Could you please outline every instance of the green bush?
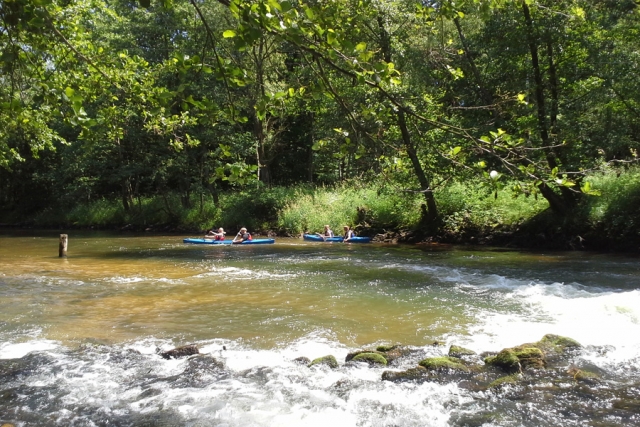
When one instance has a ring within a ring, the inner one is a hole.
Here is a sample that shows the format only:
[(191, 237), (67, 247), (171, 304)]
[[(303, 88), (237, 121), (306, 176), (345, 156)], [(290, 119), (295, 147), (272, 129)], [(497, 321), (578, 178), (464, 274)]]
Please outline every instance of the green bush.
[(471, 185), (467, 183), (453, 183), (435, 194), (443, 224), (443, 231), (455, 234), (470, 230), (486, 232), (499, 227), (504, 228), (513, 228), (525, 221), (537, 215), (548, 208), (548, 204), (542, 196), (537, 197), (520, 195), (516, 196), (508, 189), (499, 190), (496, 197), (494, 193), (479, 185)]
[(314, 232), (320, 232), (326, 224), (330, 225), (337, 234), (342, 233), (341, 226), (348, 225), (353, 227), (357, 230), (362, 229), (370, 233), (379, 231), (411, 228), (419, 221), (419, 204), (414, 196), (404, 197), (396, 192), (380, 190), (373, 186), (362, 186), (357, 183), (351, 183), (335, 188), (318, 188), (312, 193), (299, 191), (296, 197), (292, 200), (279, 212), (278, 225), (281, 230), (294, 235), (305, 231)]

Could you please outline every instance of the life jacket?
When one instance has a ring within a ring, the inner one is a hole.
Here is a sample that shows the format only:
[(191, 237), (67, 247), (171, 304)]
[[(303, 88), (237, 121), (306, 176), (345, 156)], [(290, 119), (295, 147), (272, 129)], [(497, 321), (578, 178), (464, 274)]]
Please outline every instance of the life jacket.
[(219, 241), (225, 240), (225, 239), (224, 235), (220, 236), (221, 235), (216, 235), (214, 238), (214, 240)]
[(252, 236), (249, 232), (248, 234), (247, 232), (248, 236), (247, 240), (251, 241), (252, 239), (253, 241)]

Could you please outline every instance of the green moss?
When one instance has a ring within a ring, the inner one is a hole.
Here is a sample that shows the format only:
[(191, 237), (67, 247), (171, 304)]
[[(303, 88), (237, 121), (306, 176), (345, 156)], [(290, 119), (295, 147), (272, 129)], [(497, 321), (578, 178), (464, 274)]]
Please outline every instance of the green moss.
[(515, 349), (515, 354), (523, 368), (528, 368), (541, 369), (545, 368), (546, 362), (545, 358), (545, 354), (539, 348), (533, 347), (520, 347)]
[(348, 353), (346, 357), (345, 358), (345, 362), (352, 360), (359, 355), (364, 354), (369, 354), (371, 353), (378, 354), (384, 358), (388, 361), (388, 360), (385, 354), (381, 352), (372, 350), (359, 350), (354, 352)]
[(399, 347), (396, 345), (381, 345), (383, 346), (378, 346), (376, 349), (376, 351), (381, 352), (387, 352), (395, 349)]
[(438, 357), (428, 358), (421, 361), (419, 365), (429, 370), (443, 370), (445, 369), (459, 371), (468, 372), (469, 368), (463, 364), (463, 361), (457, 358), (445, 356), (446, 357)]
[(546, 361), (544, 352), (538, 348), (532, 346), (532, 344), (526, 344), (519, 347), (504, 349), (495, 356), (485, 358), (485, 363), (488, 365), (496, 366), (508, 372), (516, 372), (527, 368), (542, 369), (546, 366)]
[(333, 355), (328, 355), (323, 357), (317, 358), (312, 361), (309, 366), (322, 365), (326, 365), (333, 369), (335, 369), (339, 367), (338, 363), (336, 359)]
[(360, 353), (351, 360), (366, 362), (370, 364), (376, 364), (387, 365), (387, 360), (381, 355), (377, 353)]
[(520, 362), (515, 352), (511, 349), (504, 349), (495, 356), (485, 358), (485, 362), (486, 364), (499, 367), (507, 371), (518, 371), (520, 368)]
[(472, 356), (477, 354), (473, 351), (459, 346), (453, 345), (449, 348), (448, 356), (453, 357), (455, 357), (459, 358), (463, 356)]
[(553, 351), (557, 353), (562, 353), (569, 350), (581, 348), (581, 344), (574, 340), (570, 338), (551, 334), (547, 334), (537, 343), (533, 344), (537, 347), (543, 350), (548, 351)]

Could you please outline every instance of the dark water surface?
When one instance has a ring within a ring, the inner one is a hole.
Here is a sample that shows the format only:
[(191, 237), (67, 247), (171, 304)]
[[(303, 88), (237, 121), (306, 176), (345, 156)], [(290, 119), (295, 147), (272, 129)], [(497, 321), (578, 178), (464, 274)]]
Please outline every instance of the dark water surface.
[[(58, 258), (58, 232), (3, 232), (0, 236), (0, 421), (21, 425), (105, 425), (325, 426), (467, 426), (640, 425), (640, 264), (637, 256), (572, 253), (538, 253), (466, 248), (308, 243), (298, 239), (277, 239), (275, 245), (235, 246), (183, 245), (181, 236), (81, 233), (69, 233), (68, 259)], [(545, 388), (535, 384), (497, 390), (463, 386), (455, 382), (393, 383), (381, 380), (382, 371), (412, 368), (421, 357), (445, 355), (450, 344), (462, 345), (479, 353), (536, 341), (548, 333), (570, 336), (586, 347), (571, 363), (597, 371), (602, 379), (593, 385), (565, 383)], [(385, 369), (344, 362), (347, 352), (382, 344), (402, 344), (415, 355)], [(156, 352), (191, 343), (216, 359), (163, 360)], [(333, 353), (341, 365), (336, 369), (309, 367), (292, 362), (298, 356), (314, 358)]]

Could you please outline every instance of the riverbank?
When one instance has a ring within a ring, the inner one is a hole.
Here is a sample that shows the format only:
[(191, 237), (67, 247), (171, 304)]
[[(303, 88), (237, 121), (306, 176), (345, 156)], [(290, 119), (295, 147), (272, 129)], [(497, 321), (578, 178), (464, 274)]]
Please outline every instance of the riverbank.
[(176, 195), (141, 198), (126, 211), (119, 200), (99, 200), (78, 204), (70, 209), (52, 206), (42, 211), (29, 213), (12, 212), (6, 209), (0, 213), (0, 227), (169, 232), (199, 235), (212, 228), (223, 227), (231, 233), (244, 226), (255, 234), (272, 237), (296, 237), (305, 232), (320, 232), (327, 223), (338, 233), (347, 223), (360, 235), (371, 237), (374, 241), (393, 243), (441, 243), (541, 249), (640, 252), (640, 173), (636, 168), (622, 172), (613, 172), (589, 177), (592, 187), (600, 190), (601, 196), (583, 196), (569, 217), (560, 217), (550, 210), (545, 198), (515, 194), (506, 186), (493, 192), (481, 185), (451, 183), (435, 193), (439, 214), (438, 222), (425, 221), (421, 194), (407, 193), (396, 187), (352, 182), (336, 187), (249, 188), (217, 194), (216, 199), (201, 197), (186, 200)]

